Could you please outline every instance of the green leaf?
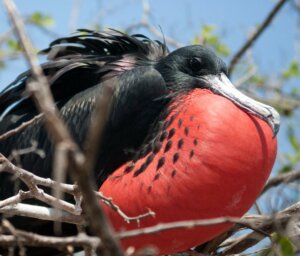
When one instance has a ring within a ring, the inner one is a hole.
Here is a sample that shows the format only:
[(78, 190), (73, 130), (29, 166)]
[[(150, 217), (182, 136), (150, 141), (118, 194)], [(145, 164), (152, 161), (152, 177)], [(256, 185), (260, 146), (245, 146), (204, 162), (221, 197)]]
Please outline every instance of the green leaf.
[(5, 64), (4, 61), (0, 61), (0, 69), (1, 69), (5, 68)]
[(300, 154), (300, 146), (297, 138), (295, 134), (294, 130), (292, 126), (289, 126), (287, 132), (288, 138), (290, 143), (292, 147), (296, 153)]
[(291, 95), (294, 96), (298, 96), (299, 94), (299, 88), (297, 87), (293, 87), (291, 90)]
[[(204, 45), (210, 46), (211, 47), (219, 54), (224, 56), (228, 56), (230, 52), (229, 48), (224, 44), (221, 41), (219, 35), (218, 35), (215, 33), (216, 27), (212, 25), (204, 25), (202, 28), (201, 32), (201, 36), (203, 39)], [(194, 45), (195, 44), (199, 44), (200, 43), (199, 38), (200, 37), (195, 37), (193, 40)]]
[(216, 47), (216, 51), (220, 54), (224, 56), (228, 56), (230, 54), (230, 50), (229, 49), (226, 45), (222, 44), (220, 44)]
[(300, 74), (299, 65), (298, 61), (294, 60), (290, 63), (290, 65), (287, 70), (286, 70), (282, 72), (282, 76), (284, 79), (295, 78), (300, 77)]
[(264, 85), (265, 81), (265, 78), (263, 76), (259, 75), (255, 75), (250, 78), (250, 82), (259, 86), (260, 86)]
[(198, 36), (195, 36), (192, 40), (192, 44), (195, 45), (200, 44), (200, 41)]
[(297, 255), (295, 254), (293, 246), (290, 240), (286, 237), (283, 236), (279, 238), (278, 243), (280, 247), (281, 252), (282, 254), (280, 255), (285, 256), (293, 256)]
[(35, 13), (31, 14), (30, 19), (34, 24), (41, 26), (48, 27), (54, 25), (54, 20), (51, 16), (42, 14), (43, 13), (37, 12), (33, 12)]
[(273, 254), (272, 248), (267, 248), (265, 249), (264, 249), (257, 255), (262, 256), (272, 256)]
[(21, 45), (20, 44), (17, 40), (11, 39), (10, 38), (7, 42), (7, 46), (8, 46), (10, 50), (15, 51), (21, 51), (22, 49)]
[(287, 165), (282, 166), (280, 170), (279, 169), (279, 173), (286, 173), (291, 171), (293, 166), (291, 164), (287, 164)]
[(210, 34), (215, 30), (215, 26), (213, 25), (209, 25), (207, 24), (202, 27), (202, 32), (203, 36), (206, 35)]

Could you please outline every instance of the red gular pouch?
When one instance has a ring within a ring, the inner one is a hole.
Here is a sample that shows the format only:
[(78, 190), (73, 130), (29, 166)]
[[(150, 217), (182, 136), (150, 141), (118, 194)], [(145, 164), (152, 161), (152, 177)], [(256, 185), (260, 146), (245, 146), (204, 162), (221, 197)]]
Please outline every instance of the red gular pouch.
[[(152, 226), (161, 223), (166, 223), (187, 220), (209, 219), (228, 216), (233, 217), (241, 217), (252, 205), (261, 191), (272, 169), (275, 160), (277, 148), (277, 140), (273, 136), (272, 130), (266, 122), (242, 109), (231, 101), (208, 90), (202, 89), (194, 89), (188, 94), (181, 96), (179, 105), (170, 114), (167, 119), (172, 118), (172, 124), (166, 129), (167, 133), (158, 152), (152, 152), (135, 162), (129, 173), (125, 171), (130, 163), (123, 165), (106, 180), (101, 189), (104, 195), (112, 198), (114, 203), (118, 205), (128, 216), (137, 216), (150, 210), (155, 212), (155, 217), (150, 216), (138, 222), (126, 223), (120, 215), (108, 207), (104, 207), (117, 232)], [(226, 230), (233, 224), (225, 224), (211, 225), (185, 229), (175, 229), (163, 231), (148, 235), (142, 235), (122, 240), (122, 244), (125, 250), (129, 245), (139, 249), (149, 245), (153, 245), (158, 248), (161, 254), (173, 253), (182, 251), (210, 240)], [(144, 171), (137, 175), (135, 174), (147, 160), (152, 153), (153, 158)]]

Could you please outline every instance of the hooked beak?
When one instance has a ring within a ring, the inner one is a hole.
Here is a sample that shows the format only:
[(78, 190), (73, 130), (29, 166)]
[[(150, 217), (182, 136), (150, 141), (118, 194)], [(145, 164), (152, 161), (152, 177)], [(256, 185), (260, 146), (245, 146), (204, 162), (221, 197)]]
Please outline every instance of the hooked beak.
[(223, 72), (219, 75), (210, 75), (202, 76), (209, 89), (215, 93), (223, 96), (230, 100), (237, 105), (242, 108), (263, 120), (267, 122), (271, 128), (273, 132), (273, 137), (275, 137), (279, 130), (280, 124), (280, 116), (278, 112), (272, 107), (259, 102), (252, 99), (243, 94), (237, 90), (228, 78)]

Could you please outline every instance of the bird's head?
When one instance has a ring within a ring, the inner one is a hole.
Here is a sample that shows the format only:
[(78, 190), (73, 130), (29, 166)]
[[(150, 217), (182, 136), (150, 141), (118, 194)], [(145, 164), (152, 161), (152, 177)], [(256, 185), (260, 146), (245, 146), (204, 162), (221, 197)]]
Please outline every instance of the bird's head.
[(205, 47), (198, 45), (194, 45), (181, 48), (173, 52), (159, 62), (156, 67), (161, 73), (167, 83), (168, 87), (173, 91), (190, 90), (197, 88), (207, 89), (216, 94), (222, 95), (244, 110), (260, 118), (268, 123), (272, 130), (275, 137), (278, 132), (280, 124), (280, 117), (277, 111), (272, 107), (254, 100), (245, 95), (235, 88), (228, 77), (226, 64), (212, 51)]

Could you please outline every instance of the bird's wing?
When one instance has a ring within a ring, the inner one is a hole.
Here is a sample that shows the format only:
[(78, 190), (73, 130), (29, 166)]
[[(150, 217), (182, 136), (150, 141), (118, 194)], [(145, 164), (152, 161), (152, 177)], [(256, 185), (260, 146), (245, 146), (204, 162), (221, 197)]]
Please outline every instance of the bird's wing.
[[(95, 172), (95, 176), (98, 178), (99, 184), (116, 168), (123, 163), (133, 156), (128, 153), (128, 149), (137, 150), (145, 139), (152, 124), (159, 114), (164, 106), (165, 102), (161, 98), (167, 94), (167, 89), (164, 81), (159, 72), (150, 67), (138, 67), (120, 75), (110, 79), (105, 82), (114, 88), (114, 92), (112, 100), (111, 109), (104, 132)], [(21, 163), (24, 168), (43, 177), (51, 177), (53, 157), (53, 146), (40, 119), (28, 127), (0, 143), (0, 152), (9, 157), (13, 149), (22, 149), (31, 147), (31, 141), (36, 141), (38, 148), (44, 150), (46, 155), (43, 160), (35, 151), (21, 156)], [(71, 98), (65, 101), (60, 109), (60, 114), (68, 127), (73, 137), (79, 146), (83, 146), (96, 102), (104, 87), (99, 84), (75, 95)], [(21, 115), (15, 112), (6, 116), (0, 123), (0, 132), (2, 133), (17, 126), (32, 116), (31, 112), (25, 113), (21, 110)], [(1, 183), (0, 188), (0, 193), (1, 197), (7, 195), (7, 185), (1, 177), (0, 179)]]
[[(52, 42), (49, 47), (40, 53), (46, 54), (49, 61), (41, 65), (44, 72), (50, 83), (52, 93), (56, 102), (70, 98), (77, 93), (100, 83), (100, 82), (138, 66), (140, 62), (147, 62), (156, 61), (165, 56), (168, 52), (166, 46), (158, 41), (153, 41), (146, 37), (141, 35), (137, 35), (129, 36), (119, 31), (111, 30), (103, 33), (99, 33), (81, 29), (73, 36), (64, 38), (60, 38)], [(23, 109), (33, 111), (34, 105), (25, 91), (26, 84), (32, 77), (30, 70), (21, 75), (0, 93), (0, 121), (6, 114)]]

